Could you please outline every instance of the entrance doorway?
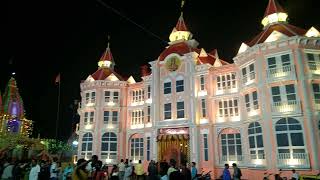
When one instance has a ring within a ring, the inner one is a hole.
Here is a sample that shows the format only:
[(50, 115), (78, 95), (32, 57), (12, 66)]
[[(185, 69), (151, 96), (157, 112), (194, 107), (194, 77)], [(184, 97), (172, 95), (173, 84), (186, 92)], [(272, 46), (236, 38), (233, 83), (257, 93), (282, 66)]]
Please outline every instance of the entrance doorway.
[(189, 138), (189, 134), (174, 134), (172, 135), (159, 135), (157, 139), (158, 141), (158, 160), (161, 161), (165, 161), (169, 162), (170, 158), (176, 160), (177, 164), (178, 165), (179, 165), (183, 162), (189, 162), (190, 160)]

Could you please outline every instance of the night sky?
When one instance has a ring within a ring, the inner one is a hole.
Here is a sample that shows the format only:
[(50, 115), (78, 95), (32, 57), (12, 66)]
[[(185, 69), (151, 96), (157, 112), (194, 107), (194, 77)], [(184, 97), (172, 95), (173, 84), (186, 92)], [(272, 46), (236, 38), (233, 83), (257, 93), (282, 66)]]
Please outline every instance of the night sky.
[[(106, 0), (102, 1), (136, 23), (160, 37), (160, 40), (125, 19), (110, 9), (102, 5), (96, 0), (86, 0), (82, 1), (70, 0), (42, 1), (38, 0), (28, 1), (7, 0), (6, 7), (4, 7), (5, 19), (1, 26), (2, 31), (0, 43), (3, 47), (0, 52), (0, 88), (2, 93), (12, 71), (16, 72), (15, 76), (25, 105), (27, 118), (35, 121), (34, 137), (40, 133), (42, 137), (54, 138), (55, 134), (55, 125), (57, 105), (57, 87), (54, 82), (55, 77), (60, 71), (61, 75), (61, 114), (59, 130), (59, 139), (65, 139), (70, 135), (73, 112), (72, 107), (73, 101), (80, 98), (80, 81), (97, 70), (97, 62), (107, 46), (107, 35), (111, 36), (111, 48), (116, 64), (116, 68), (121, 75), (139, 77), (140, 71), (138, 67), (157, 58), (166, 45), (163, 41), (168, 41), (168, 37), (176, 23), (180, 13), (180, 0), (174, 0), (143, 1), (137, 0)], [(184, 17), (188, 27), (200, 43), (199, 47), (205, 48), (208, 52), (216, 47), (219, 53), (219, 57), (231, 62), (242, 42), (251, 38), (262, 30), (261, 20), (269, 0), (206, 0), (187, 0), (184, 9)], [(307, 29), (314, 25), (319, 31), (320, 27), (319, 13), (320, 9), (320, 0), (279, 0), (279, 2), (289, 14), (289, 23)]]

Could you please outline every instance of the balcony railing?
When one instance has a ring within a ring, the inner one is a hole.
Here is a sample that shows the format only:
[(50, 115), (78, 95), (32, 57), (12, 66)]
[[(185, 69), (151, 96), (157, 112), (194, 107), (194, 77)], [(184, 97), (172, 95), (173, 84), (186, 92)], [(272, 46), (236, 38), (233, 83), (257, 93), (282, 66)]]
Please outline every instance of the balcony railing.
[(256, 73), (254, 72), (250, 72), (250, 73), (243, 76), (242, 80), (242, 84), (245, 85), (252, 84), (250, 83), (254, 82), (256, 75)]
[(280, 168), (310, 168), (310, 164), (309, 157), (308, 153), (281, 153), (277, 154), (277, 166)]
[(301, 108), (300, 110), (300, 101), (294, 100), (289, 100), (291, 101), (286, 101), (274, 102), (272, 106), (272, 111), (275, 112), (281, 113), (296, 112), (300, 112)]
[(294, 65), (286, 65), (288, 66), (284, 66), (277, 68), (269, 68), (267, 71), (267, 75), (269, 79), (269, 80), (281, 78), (293, 77), (295, 74), (295, 69)]
[(233, 86), (228, 86), (220, 88), (217, 88), (216, 93), (216, 95), (226, 94), (235, 93), (238, 91), (237, 85), (231, 85)]
[(314, 74), (320, 74), (320, 63), (318, 62), (310, 62), (308, 63), (310, 72)]

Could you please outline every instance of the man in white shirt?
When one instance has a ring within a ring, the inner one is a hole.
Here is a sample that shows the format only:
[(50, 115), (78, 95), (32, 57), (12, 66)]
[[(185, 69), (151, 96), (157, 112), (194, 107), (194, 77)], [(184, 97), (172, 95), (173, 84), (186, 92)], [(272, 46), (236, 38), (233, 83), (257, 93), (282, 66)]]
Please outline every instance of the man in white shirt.
[(119, 172), (119, 180), (123, 180), (124, 178), (125, 170), (125, 166), (124, 161), (122, 158), (121, 161), (119, 165), (118, 164)]
[(38, 180), (38, 175), (40, 171), (40, 167), (37, 163), (36, 160), (32, 159), (32, 167), (29, 174), (29, 180)]
[(58, 171), (57, 162), (57, 158), (55, 157), (54, 156), (53, 161), (50, 167), (50, 180), (56, 180), (58, 176)]
[(299, 175), (300, 174), (296, 173), (295, 169), (292, 169), (292, 174), (293, 172), (292, 177), (291, 179), (294, 180), (299, 180)]

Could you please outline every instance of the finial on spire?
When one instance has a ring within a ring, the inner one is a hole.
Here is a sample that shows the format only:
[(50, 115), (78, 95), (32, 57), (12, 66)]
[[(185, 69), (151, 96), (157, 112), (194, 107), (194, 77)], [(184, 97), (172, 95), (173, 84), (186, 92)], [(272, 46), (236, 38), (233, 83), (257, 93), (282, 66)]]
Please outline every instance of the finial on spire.
[(108, 39), (107, 48), (111, 47), (110, 46), (110, 35), (107, 36)]

